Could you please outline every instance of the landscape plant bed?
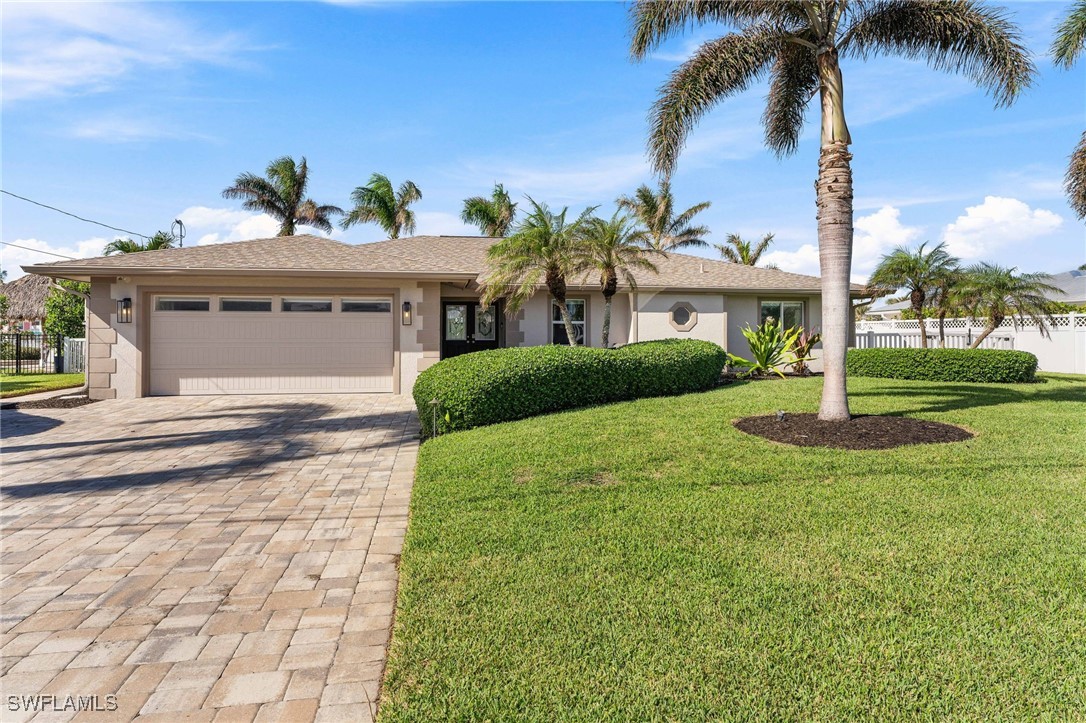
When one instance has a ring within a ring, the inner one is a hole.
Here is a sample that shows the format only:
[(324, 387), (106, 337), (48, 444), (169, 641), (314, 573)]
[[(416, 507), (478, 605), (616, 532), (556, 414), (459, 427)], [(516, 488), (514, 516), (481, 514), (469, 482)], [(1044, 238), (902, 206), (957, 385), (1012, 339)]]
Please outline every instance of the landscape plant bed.
[(35, 401), (19, 401), (7, 402), (2, 405), (2, 409), (61, 409), (78, 407), (93, 403), (98, 400), (93, 400), (86, 396), (65, 396)]
[(853, 450), (867, 450), (888, 449), (909, 445), (959, 442), (974, 438), (972, 433), (958, 426), (914, 418), (894, 416), (855, 416), (852, 420), (843, 422), (820, 421), (816, 414), (786, 414), (780, 420), (776, 414), (742, 418), (733, 422), (734, 426), (743, 432), (786, 444), (807, 447), (828, 447)]

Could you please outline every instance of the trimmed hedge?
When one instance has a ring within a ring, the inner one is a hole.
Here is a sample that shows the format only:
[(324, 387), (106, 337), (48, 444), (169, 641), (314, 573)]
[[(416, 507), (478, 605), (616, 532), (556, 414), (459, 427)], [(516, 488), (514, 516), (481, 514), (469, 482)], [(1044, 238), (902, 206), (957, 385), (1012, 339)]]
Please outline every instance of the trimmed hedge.
[(1021, 383), (1034, 381), (1038, 362), (1036, 356), (1027, 352), (1010, 350), (972, 349), (871, 348), (867, 349), (850, 349), (847, 354), (846, 374), (857, 376), (929, 381), (993, 383)]
[(425, 437), (434, 435), (432, 399), (439, 400), (436, 432), (443, 433), (539, 415), (560, 410), (645, 397), (681, 394), (709, 389), (719, 380), (726, 358), (724, 350), (712, 342), (672, 339), (631, 344), (617, 349), (559, 346), (509, 348), (466, 354), (441, 361), (420, 374), (412, 391)]

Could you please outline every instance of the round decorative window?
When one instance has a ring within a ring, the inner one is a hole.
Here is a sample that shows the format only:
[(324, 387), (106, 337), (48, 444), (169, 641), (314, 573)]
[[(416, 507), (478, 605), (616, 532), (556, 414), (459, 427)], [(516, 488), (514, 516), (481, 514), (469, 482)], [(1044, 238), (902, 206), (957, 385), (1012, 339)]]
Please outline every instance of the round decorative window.
[(689, 302), (678, 302), (669, 309), (669, 322), (674, 329), (683, 332), (689, 331), (697, 324), (697, 311)]

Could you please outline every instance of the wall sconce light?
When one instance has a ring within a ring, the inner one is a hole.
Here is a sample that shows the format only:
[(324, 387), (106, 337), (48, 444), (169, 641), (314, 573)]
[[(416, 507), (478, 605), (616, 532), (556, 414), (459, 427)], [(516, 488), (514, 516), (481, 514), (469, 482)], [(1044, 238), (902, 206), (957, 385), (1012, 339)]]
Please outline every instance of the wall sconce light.
[(406, 300), (402, 305), (402, 324), (409, 327), (412, 323), (412, 303)]
[(131, 298), (118, 299), (117, 323), (132, 323), (132, 302)]

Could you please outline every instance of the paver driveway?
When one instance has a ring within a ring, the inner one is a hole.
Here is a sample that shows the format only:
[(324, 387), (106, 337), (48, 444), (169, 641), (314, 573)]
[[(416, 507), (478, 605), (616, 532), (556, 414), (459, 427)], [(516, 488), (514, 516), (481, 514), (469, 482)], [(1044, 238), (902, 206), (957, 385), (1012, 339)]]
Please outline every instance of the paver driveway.
[(165, 398), (102, 402), (70, 410), (2, 411), (2, 623), (3, 721), (32, 717), (12, 710), (11, 696), (56, 695), (56, 702), (36, 699), (51, 709), (65, 707), (67, 696), (98, 696), (97, 705), (114, 712), (51, 713), (39, 719), (122, 720), (368, 720), (374, 712), (394, 604), (398, 555), (401, 550), (417, 448), (417, 429), (408, 398), (388, 395)]

